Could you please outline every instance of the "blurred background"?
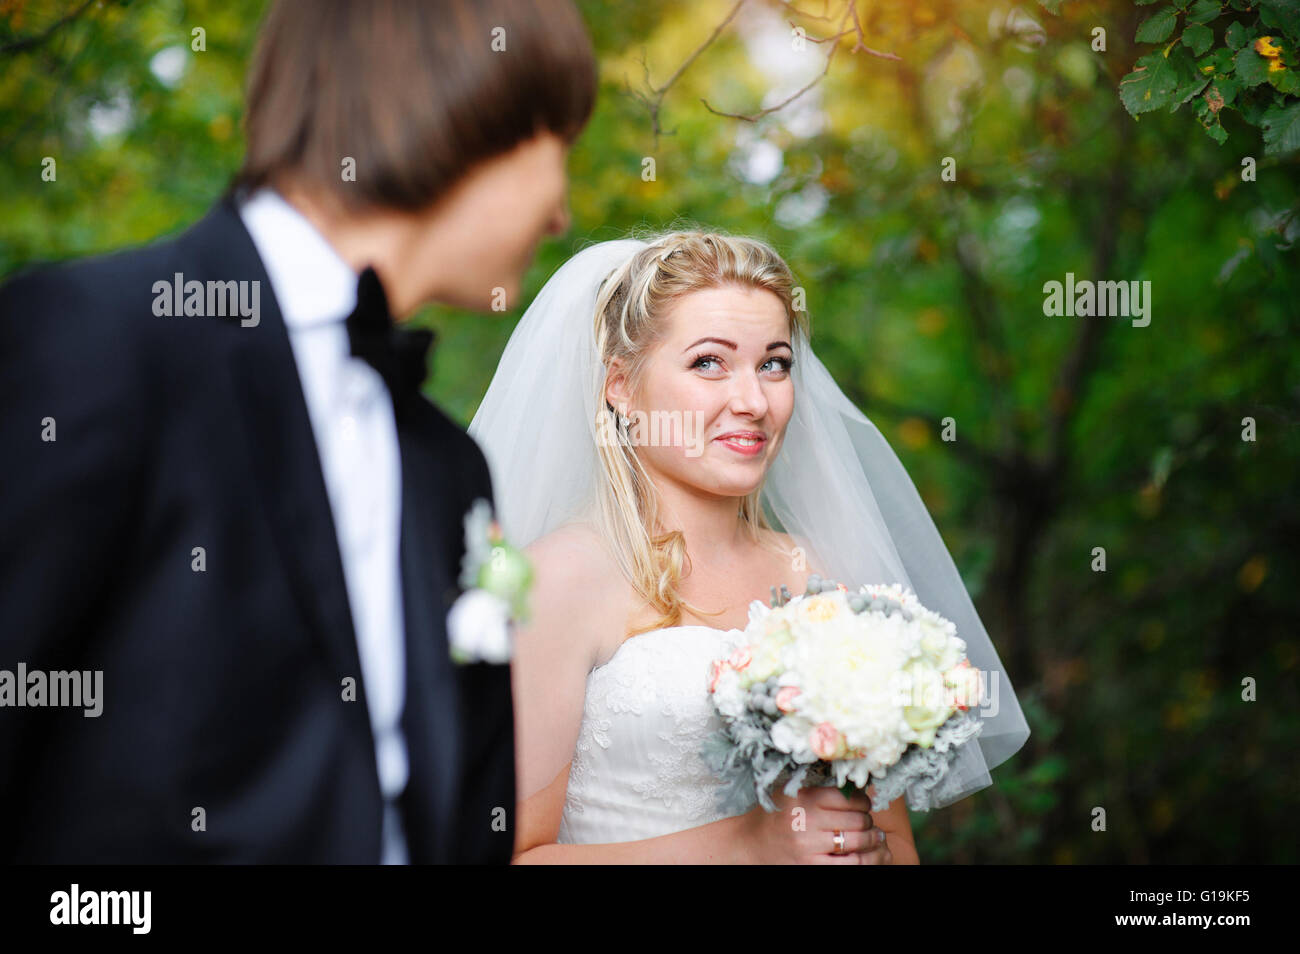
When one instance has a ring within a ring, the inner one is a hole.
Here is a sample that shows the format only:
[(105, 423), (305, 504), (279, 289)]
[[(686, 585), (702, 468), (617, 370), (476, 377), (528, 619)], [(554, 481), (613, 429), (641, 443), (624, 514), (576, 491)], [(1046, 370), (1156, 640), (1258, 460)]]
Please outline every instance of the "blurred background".
[[(1299, 1), (1198, 3), (777, 0), (579, 0), (603, 65), (598, 111), (570, 157), (572, 230), (542, 247), (520, 303), (498, 315), (430, 309), (416, 317), (440, 333), (428, 395), (468, 424), (522, 308), (561, 262), (584, 245), (641, 230), (698, 224), (764, 238), (786, 255), (806, 293), (818, 356), (897, 448), (953, 553), (1022, 701), (1033, 734), (1022, 752), (994, 772), (995, 786), (944, 810), (911, 816), (922, 862), (1084, 863), (1297, 862), (1300, 617), (1300, 267)], [(224, 188), (241, 159), (241, 83), (264, 4), (261, 0), (0, 0), (0, 279), (29, 264), (138, 244), (198, 220)], [(1075, 279), (1151, 282), (1151, 321), (1044, 315), (1044, 284)]]

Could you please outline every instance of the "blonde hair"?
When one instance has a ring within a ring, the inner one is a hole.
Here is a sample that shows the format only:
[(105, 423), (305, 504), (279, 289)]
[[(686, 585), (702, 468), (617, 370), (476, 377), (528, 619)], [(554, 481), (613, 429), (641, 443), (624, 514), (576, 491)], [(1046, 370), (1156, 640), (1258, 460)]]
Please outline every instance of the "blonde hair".
[[(789, 318), (791, 333), (808, 337), (807, 315), (793, 306), (794, 278), (786, 262), (769, 245), (754, 239), (701, 231), (676, 231), (647, 238), (648, 245), (607, 277), (597, 297), (594, 320), (596, 349), (606, 370), (616, 358), (626, 365), (628, 384), (634, 389), (651, 350), (664, 337), (664, 317), (676, 299), (695, 291), (729, 286), (770, 291), (780, 299)], [(629, 635), (679, 624), (685, 608), (700, 616), (719, 615), (701, 610), (684, 601), (678, 591), (688, 561), (685, 538), (681, 530), (663, 531), (659, 524), (659, 507), (654, 485), (605, 396), (605, 376), (599, 381), (596, 406), (614, 416), (616, 441), (598, 441), (599, 467), (593, 520), (624, 574), (659, 617), (652, 624), (629, 631)], [(770, 526), (761, 508), (761, 486), (740, 499), (738, 517), (754, 541)]]

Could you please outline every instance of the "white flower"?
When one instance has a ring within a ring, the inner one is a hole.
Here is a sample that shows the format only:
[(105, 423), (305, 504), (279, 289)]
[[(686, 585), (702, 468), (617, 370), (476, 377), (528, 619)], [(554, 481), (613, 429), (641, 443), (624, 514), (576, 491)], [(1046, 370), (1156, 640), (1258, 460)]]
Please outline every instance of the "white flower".
[(772, 743), (778, 750), (789, 753), (797, 763), (806, 764), (817, 761), (817, 756), (811, 746), (811, 731), (814, 723), (798, 715), (788, 715), (774, 722), (770, 730)]
[(850, 759), (837, 760), (833, 764), (836, 787), (842, 787), (846, 781), (850, 781), (860, 790), (865, 789), (869, 781), (872, 764), (870, 759)]
[(740, 674), (730, 667), (725, 667), (719, 675), (714, 692), (714, 702), (720, 713), (724, 716), (731, 719), (738, 719), (744, 714), (746, 695), (741, 686)]
[(923, 635), (920, 641), (920, 647), (931, 665), (940, 670), (950, 669), (958, 663), (964, 654), (965, 643), (954, 635), (955, 629), (951, 623), (945, 620), (937, 623), (934, 618), (922, 617), (916, 622)]
[(461, 587), (468, 589), (478, 585), (479, 569), (491, 559), (491, 530), (494, 518), (491, 503), (483, 498), (477, 498), (463, 517), (465, 552), (462, 562), (460, 581)]
[(493, 663), (506, 663), (511, 657), (510, 606), (506, 601), (482, 589), (472, 589), (462, 594), (454, 603), (447, 617), (447, 625), (452, 657), (459, 662), (483, 661)]
[(765, 641), (753, 652), (750, 664), (747, 668), (747, 675), (749, 683), (764, 682), (772, 676), (780, 674), (782, 668), (781, 661), (781, 647), (769, 641)]
[(801, 623), (824, 623), (843, 616), (849, 612), (846, 599), (839, 590), (814, 596), (800, 602), (796, 611), (796, 619)]

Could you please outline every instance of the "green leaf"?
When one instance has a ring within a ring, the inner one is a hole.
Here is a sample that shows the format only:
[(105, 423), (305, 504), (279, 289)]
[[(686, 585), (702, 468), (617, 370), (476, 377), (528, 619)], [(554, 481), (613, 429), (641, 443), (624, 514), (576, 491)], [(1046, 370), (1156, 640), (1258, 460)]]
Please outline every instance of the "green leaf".
[(1165, 41), (1172, 35), (1177, 19), (1177, 11), (1171, 6), (1165, 6), (1141, 23), (1136, 31), (1135, 40), (1139, 42), (1156, 43)]
[(1212, 45), (1214, 38), (1213, 30), (1202, 24), (1192, 23), (1187, 26), (1182, 35), (1182, 42), (1191, 50), (1194, 55), (1201, 55)]
[(1239, 50), (1235, 58), (1235, 74), (1244, 86), (1254, 87), (1268, 80), (1268, 60), (1256, 53), (1251, 47), (1247, 46)]
[(1139, 58), (1134, 69), (1121, 80), (1119, 88), (1122, 103), (1131, 115), (1135, 116), (1166, 107), (1171, 104), (1173, 92), (1179, 84), (1175, 69), (1161, 50)]
[(1205, 75), (1214, 75), (1221, 76), (1231, 74), (1234, 68), (1233, 52), (1225, 48), (1219, 48), (1209, 55), (1201, 59), (1197, 64), (1197, 71)]
[(1206, 23), (1218, 17), (1221, 12), (1221, 3), (1216, 0), (1196, 0), (1187, 11), (1187, 23)]
[(1214, 79), (1213, 87), (1223, 99), (1223, 106), (1232, 106), (1240, 89), (1240, 83), (1235, 79), (1228, 77)]
[(1281, 70), (1268, 72), (1268, 82), (1279, 92), (1290, 95), (1300, 95), (1300, 71), (1288, 68)]
[(1300, 100), (1283, 106), (1273, 105), (1264, 114), (1262, 124), (1266, 155), (1290, 152), (1300, 148)]
[(1190, 101), (1203, 91), (1210, 81), (1206, 77), (1195, 77), (1188, 81), (1181, 83), (1174, 91), (1170, 108), (1171, 113), (1177, 111), (1178, 107)]
[(1198, 71), (1196, 65), (1188, 51), (1183, 46), (1176, 46), (1170, 49), (1166, 49), (1165, 54), (1173, 65), (1178, 79), (1178, 84), (1173, 92), (1170, 112), (1175, 112), (1179, 105), (1186, 103), (1203, 90), (1210, 81), (1209, 76)]
[(1208, 77), (1197, 73), (1194, 63), (1185, 48), (1172, 44), (1164, 50), (1153, 52), (1139, 59), (1133, 70), (1120, 81), (1121, 101), (1130, 114), (1135, 116), (1166, 107), (1173, 109), (1193, 96), (1208, 83)]
[(1260, 0), (1259, 4), (1261, 19), (1266, 26), (1281, 31), (1286, 34), (1293, 40), (1300, 40), (1300, 0)]
[(1209, 136), (1221, 145), (1225, 143), (1228, 137), (1227, 132), (1217, 120), (1212, 124), (1203, 124), (1203, 128)]
[(1239, 49), (1247, 43), (1248, 39), (1248, 35), (1245, 27), (1239, 22), (1233, 22), (1227, 29), (1225, 36), (1225, 40), (1228, 46), (1233, 50)]
[(1054, 15), (1060, 15), (1060, 9), (1064, 0), (1038, 0), (1039, 4), (1050, 13)]
[(1230, 78), (1223, 78), (1217, 80), (1205, 90), (1201, 102), (1198, 106), (1198, 114), (1204, 122), (1218, 122), (1217, 115), (1222, 110), (1232, 105), (1238, 91), (1238, 84)]
[(1250, 90), (1245, 90), (1238, 100), (1236, 107), (1240, 112), (1243, 118), (1248, 124), (1258, 127), (1262, 126), (1264, 112), (1272, 104)]

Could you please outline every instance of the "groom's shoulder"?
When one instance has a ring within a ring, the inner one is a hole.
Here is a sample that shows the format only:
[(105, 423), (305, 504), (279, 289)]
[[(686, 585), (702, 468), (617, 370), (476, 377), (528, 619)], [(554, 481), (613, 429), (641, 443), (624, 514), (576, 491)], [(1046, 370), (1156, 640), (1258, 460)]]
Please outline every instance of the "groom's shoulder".
[(120, 334), (138, 330), (146, 334), (159, 327), (158, 321), (140, 321), (141, 314), (156, 319), (162, 284), (173, 285), (191, 273), (195, 278), (236, 277), (263, 278), (261, 263), (231, 200), (222, 198), (200, 219), (179, 225), (161, 235), (129, 247), (60, 260), (31, 261), (0, 282), (0, 316), (8, 320), (47, 316), (82, 325), (89, 331), (129, 319), (132, 325), (115, 330)]
[(443, 440), (460, 446), (466, 449), (472, 448), (481, 457), (478, 445), (462, 426), (456, 421), (434, 401), (425, 399), (422, 403), (426, 416), (427, 425)]
[(73, 347), (109, 340), (120, 343), (153, 333), (160, 325), (155, 316), (159, 282), (171, 283), (189, 265), (193, 271), (195, 238), (211, 228), (213, 215), (183, 228), (131, 247), (62, 260), (33, 261), (0, 282), (0, 321), (7, 325), (20, 324), (30, 336), (55, 335)]
[(140, 343), (153, 330), (141, 316), (149, 314), (148, 276), (162, 273), (169, 260), (169, 249), (161, 243), (65, 261), (32, 264), (0, 283), (0, 348), (6, 367), (22, 369), (21, 378), (28, 389), (56, 388), (62, 394), (75, 384), (76, 391), (107, 401), (111, 393), (121, 395), (134, 390), (146, 363)]
[(433, 437), (440, 449), (439, 458), (450, 466), (467, 492), (483, 496), (491, 496), (491, 483), (488, 465), (485, 456), (477, 443), (466, 430), (433, 401), (425, 399), (420, 402), (427, 432)]
[(42, 261), (28, 264), (0, 283), (0, 313), (7, 319), (30, 318), (34, 313), (55, 313), (72, 318), (111, 315), (128, 307), (133, 296), (129, 292), (139, 277), (161, 272), (168, 266), (173, 239), (142, 246), (60, 261)]
[(146, 380), (174, 378), (189, 369), (210, 365), (215, 339), (231, 340), (230, 328), (242, 330), (240, 319), (176, 321), (196, 279), (205, 280), (204, 306), (215, 300), (213, 286), (221, 286), (224, 301), (229, 301), (228, 285), (239, 291), (240, 282), (224, 280), (249, 277), (257, 284), (264, 276), (259, 258), (232, 205), (224, 200), (212, 207), (204, 218), (134, 247), (63, 260), (32, 263), (0, 282), (0, 349), (9, 364), (33, 364), (42, 376), (61, 383), (73, 381), (89, 393), (109, 386), (130, 390)]

